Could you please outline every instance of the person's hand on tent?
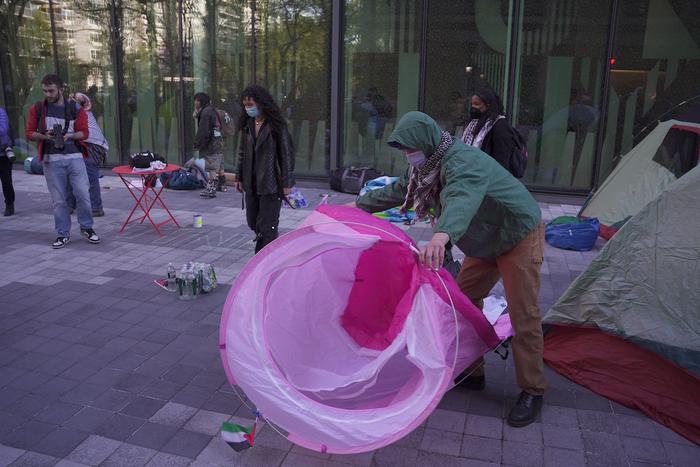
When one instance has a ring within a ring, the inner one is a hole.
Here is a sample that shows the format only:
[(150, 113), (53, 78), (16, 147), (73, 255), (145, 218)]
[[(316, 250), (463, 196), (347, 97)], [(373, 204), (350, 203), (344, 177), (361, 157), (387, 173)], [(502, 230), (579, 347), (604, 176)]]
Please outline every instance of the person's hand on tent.
[(436, 232), (433, 236), (429, 243), (420, 249), (419, 257), (421, 264), (434, 270), (437, 270), (442, 267), (445, 253), (445, 246), (449, 241), (449, 235), (442, 232)]

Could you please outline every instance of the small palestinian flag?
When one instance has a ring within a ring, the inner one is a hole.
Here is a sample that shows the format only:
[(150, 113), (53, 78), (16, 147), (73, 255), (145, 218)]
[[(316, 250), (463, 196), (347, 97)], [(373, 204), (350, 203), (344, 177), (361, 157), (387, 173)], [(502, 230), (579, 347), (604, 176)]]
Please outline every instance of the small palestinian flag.
[(222, 438), (237, 452), (244, 450), (253, 446), (257, 422), (257, 418), (256, 421), (252, 427), (244, 427), (240, 425), (232, 423), (224, 422), (222, 426)]

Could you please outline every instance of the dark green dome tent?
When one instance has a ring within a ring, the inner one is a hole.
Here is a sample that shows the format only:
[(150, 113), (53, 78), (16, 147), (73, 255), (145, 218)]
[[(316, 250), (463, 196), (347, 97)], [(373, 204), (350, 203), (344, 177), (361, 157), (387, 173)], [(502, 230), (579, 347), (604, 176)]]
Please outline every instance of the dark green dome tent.
[(572, 380), (608, 398), (640, 411), (692, 441), (700, 445), (700, 167), (696, 167), (676, 181), (626, 223), (622, 229), (607, 243), (599, 255), (575, 281), (546, 315), (545, 360), (553, 369)]

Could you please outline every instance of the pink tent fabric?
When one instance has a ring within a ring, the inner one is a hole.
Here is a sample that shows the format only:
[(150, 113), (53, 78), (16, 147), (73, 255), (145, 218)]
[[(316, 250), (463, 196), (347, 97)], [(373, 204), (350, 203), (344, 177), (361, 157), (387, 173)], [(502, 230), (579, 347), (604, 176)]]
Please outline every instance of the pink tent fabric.
[(343, 206), (321, 206), (297, 229), (267, 246), (248, 263), (232, 286), (223, 311), (220, 332), (220, 345), (223, 364), (230, 382), (239, 385), (264, 417), (288, 432), (291, 441), (312, 450), (334, 453), (356, 453), (381, 448), (410, 433), (430, 415), (459, 372), (513, 333), (506, 313), (494, 325), (462, 294), (447, 271), (434, 272), (418, 265), (413, 242), (401, 229), (357, 209)]

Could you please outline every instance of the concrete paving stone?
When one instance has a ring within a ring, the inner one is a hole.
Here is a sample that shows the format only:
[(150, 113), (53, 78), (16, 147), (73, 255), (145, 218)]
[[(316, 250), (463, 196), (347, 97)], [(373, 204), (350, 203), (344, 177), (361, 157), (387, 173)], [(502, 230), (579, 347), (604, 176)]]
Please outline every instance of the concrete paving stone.
[(128, 371), (134, 370), (144, 363), (148, 358), (147, 356), (133, 354), (131, 351), (127, 351), (118, 356), (107, 364), (109, 368), (110, 368)]
[(217, 389), (223, 384), (227, 382), (225, 374), (222, 369), (217, 371), (207, 371), (200, 373), (192, 379), (191, 383), (192, 385), (206, 388)]
[(123, 379), (114, 385), (114, 387), (120, 389), (128, 391), (135, 393), (139, 393), (151, 384), (156, 380), (154, 377), (148, 376), (141, 373), (133, 372), (129, 372), (126, 378)]
[(326, 467), (330, 464), (330, 460), (321, 459), (295, 453), (288, 453), (282, 462), (281, 467)]
[(89, 404), (90, 406), (107, 410), (114, 412), (115, 411), (119, 411), (135, 398), (135, 395), (129, 392), (110, 388)]
[(118, 413), (116, 413), (111, 415), (108, 419), (97, 427), (94, 431), (94, 433), (108, 438), (123, 441), (130, 437), (134, 433), (145, 423), (144, 419), (133, 417)]
[[(88, 378), (96, 374), (101, 369), (98, 367), (92, 366), (82, 362), (75, 364), (61, 373), (63, 377), (77, 381), (82, 382)], [(87, 383), (82, 383), (81, 387), (85, 385)], [(92, 385), (95, 386), (100, 386), (98, 385)]]
[(141, 467), (145, 465), (157, 454), (156, 450), (151, 449), (126, 443), (122, 443), (99, 467), (122, 467), (126, 466), (133, 467)]
[(106, 459), (114, 453), (121, 443), (117, 441), (99, 436), (95, 435), (91, 435), (71, 452), (67, 457), (68, 460), (94, 466), (100, 465)]
[[(125, 323), (126, 329), (121, 331), (120, 335), (131, 338), (141, 341), (145, 338), (151, 333), (151, 329), (128, 323)], [(133, 351), (133, 346), (131, 350)]]
[(7, 384), (10, 387), (26, 391), (30, 391), (44, 384), (52, 378), (52, 375), (35, 371), (29, 371), (31, 372), (26, 372), (21, 376), (15, 378)]
[(423, 451), (419, 451), (416, 461), (416, 465), (423, 466), (460, 467), (498, 467), (498, 464), (489, 462), (472, 459), (469, 459), (442, 454)]
[(542, 423), (533, 423), (524, 427), (516, 428), (505, 423), (503, 429), (503, 439), (505, 440), (540, 445), (543, 443), (542, 427)]
[(64, 459), (62, 459), (53, 467), (90, 467), (86, 464), (84, 464)]
[(579, 423), (577, 411), (573, 408), (550, 405), (546, 403), (543, 405), (541, 418), (544, 425), (549, 425), (573, 428), (578, 428)]
[(190, 418), (197, 412), (196, 408), (173, 402), (168, 402), (157, 412), (149, 420), (154, 423), (159, 423), (179, 428), (185, 425)]
[(183, 388), (172, 398), (172, 402), (178, 403), (192, 407), (200, 408), (212, 397), (213, 393), (210, 388), (204, 388), (190, 384), (189, 384)]
[(65, 358), (61, 356), (59, 351), (58, 356), (51, 356), (47, 357), (45, 363), (37, 367), (36, 371), (42, 373), (57, 376), (72, 367), (76, 363), (73, 361)]
[(33, 450), (40, 453), (50, 455), (58, 458), (62, 458), (66, 456), (72, 451), (88, 437), (89, 433), (72, 429), (68, 427), (58, 427), (41, 440), (40, 442), (33, 447)]
[[(184, 429), (191, 431), (213, 436), (220, 432), (222, 424), (232, 416), (228, 414), (199, 409), (185, 425)], [(258, 438), (256, 436), (256, 442), (259, 442)], [(268, 446), (271, 447), (278, 447), (276, 446)], [(263, 431), (259, 432), (262, 434)]]
[(70, 359), (73, 358), (79, 360), (90, 355), (94, 353), (97, 349), (97, 347), (80, 344), (73, 344), (62, 352), (62, 355), (66, 358)]
[(166, 380), (183, 383), (187, 383), (192, 380), (195, 376), (201, 372), (201, 369), (196, 367), (190, 366), (189, 365), (175, 364), (161, 377)]
[(29, 351), (34, 350), (46, 341), (40, 336), (28, 335), (22, 339), (12, 344), (12, 347), (21, 351)]
[(596, 463), (594, 464), (609, 463), (608, 465), (624, 465), (627, 461), (622, 443), (619, 436), (613, 434), (601, 432), (593, 432), (584, 430), (581, 432), (584, 443), (584, 450), (586, 453), (587, 464)]
[(131, 416), (144, 419), (148, 419), (153, 416), (156, 412), (162, 408), (165, 403), (163, 400), (142, 396), (138, 396), (128, 404), (121, 410), (121, 413)]
[(576, 397), (573, 391), (566, 390), (553, 387), (548, 390), (544, 397), (544, 403), (548, 405), (572, 408), (576, 408)]
[(54, 467), (58, 462), (60, 460), (52, 456), (47, 455), (33, 452), (26, 452), (9, 465), (12, 467)]
[(610, 413), (613, 411), (609, 400), (590, 391), (580, 388), (576, 393), (576, 409), (592, 410)]
[(31, 417), (40, 412), (49, 405), (52, 399), (44, 395), (32, 394), (26, 394), (14, 401), (11, 405), (7, 406), (4, 410), (8, 412), (28, 417)]
[(156, 329), (148, 335), (144, 340), (160, 344), (167, 344), (174, 340), (178, 336), (178, 332), (170, 331), (163, 329)]
[(62, 424), (73, 416), (79, 411), (83, 409), (83, 405), (58, 401), (55, 401), (40, 412), (35, 417), (37, 420), (49, 423), (60, 425)]
[(459, 412), (465, 412), (468, 410), (468, 406), (470, 399), (468, 392), (459, 388), (455, 388), (445, 393), (437, 408)]
[(195, 459), (199, 454), (208, 444), (211, 440), (213, 436), (186, 430), (180, 430), (163, 446), (162, 451), (191, 459)]
[(671, 442), (664, 441), (663, 444), (667, 455), (674, 467), (697, 467), (698, 463), (698, 459), (700, 459), (700, 447), (695, 445), (678, 444)]
[(94, 347), (99, 348), (103, 346), (105, 342), (111, 339), (112, 335), (106, 332), (98, 330), (91, 330), (90, 334), (87, 335), (78, 341), (77, 343)]
[[(139, 391), (139, 395), (164, 400), (169, 400), (181, 391), (185, 387), (180, 383), (176, 383), (158, 379), (152, 382), (147, 386)], [(185, 405), (191, 405), (190, 403)]]
[(422, 442), (425, 432), (425, 426), (421, 425), (407, 435), (402, 438), (398, 440), (394, 443), (395, 446), (399, 446), (413, 448), (418, 448), (421, 446)]
[[(22, 352), (18, 351), (21, 355), (20, 357), (14, 358), (6, 363), (11, 363), (13, 367), (29, 370), (34, 370), (46, 361), (46, 355), (39, 352)], [(7, 355), (11, 355), (9, 350)]]
[(149, 422), (145, 422), (133, 435), (128, 438), (128, 443), (133, 444), (152, 449), (159, 450), (170, 440), (178, 430), (178, 427)]
[[(138, 373), (142, 373), (159, 379), (164, 374), (172, 367), (177, 364), (169, 360), (164, 360), (157, 357), (149, 356), (153, 354), (140, 353), (136, 353), (136, 355), (143, 355), (149, 357), (134, 370)], [(139, 347), (142, 343), (134, 347)], [(160, 348), (155, 351), (158, 352)]]
[(622, 435), (653, 440), (659, 440), (660, 436), (653, 423), (649, 419), (626, 415), (616, 415), (617, 422), (620, 434)]
[(5, 466), (9, 465), (14, 461), (23, 455), (27, 451), (8, 446), (0, 445), (0, 465)]
[(542, 445), (538, 445), (512, 441), (503, 441), (502, 463), (515, 466), (541, 466), (543, 463), (543, 449)]
[(234, 394), (222, 392), (217, 392), (200, 407), (206, 410), (223, 413), (235, 413), (242, 404), (242, 401)]
[(106, 410), (89, 407), (85, 407), (80, 411), (64, 423), (64, 426), (71, 427), (81, 431), (92, 433), (105, 423), (114, 413)]
[(499, 418), (476, 415), (470, 413), (467, 417), (464, 433), (468, 435), (498, 439), (502, 439), (503, 433), (503, 420)]
[(426, 428), (420, 447), (420, 449), (426, 451), (458, 456), (460, 452), (461, 440), (462, 436), (457, 433), (442, 431)]
[(23, 415), (16, 414), (5, 412), (0, 412), (0, 421), (3, 423), (0, 423), (0, 434), (6, 434), (17, 428), (26, 422), (26, 417)]
[(148, 467), (184, 467), (190, 465), (191, 459), (175, 455), (159, 452), (149, 460), (149, 462), (145, 465)]
[(14, 402), (27, 394), (26, 390), (10, 387), (5, 387), (0, 390), (0, 409), (3, 409), (13, 404)]
[(640, 411), (629, 408), (617, 403), (618, 402), (611, 401), (611, 406), (613, 410), (613, 413), (636, 417), (639, 418), (646, 418), (646, 416)]
[(3, 433), (0, 438), (0, 443), (6, 445), (20, 449), (31, 450), (40, 443), (43, 438), (56, 429), (56, 425), (46, 423), (34, 420), (30, 420), (19, 426), (9, 433)]
[(675, 444), (679, 444), (691, 446), (695, 446), (695, 444), (670, 429), (655, 422), (652, 422), (659, 435), (660, 439), (665, 442), (669, 442)]
[(472, 459), (494, 462), (500, 464), (501, 458), (502, 443), (501, 439), (486, 438), (469, 435), (464, 435), (461, 447), (461, 456)]
[(643, 461), (659, 463), (668, 463), (670, 462), (663, 445), (660, 441), (633, 437), (621, 435), (623, 445), (628, 458)]
[(614, 414), (589, 410), (578, 410), (577, 413), (580, 427), (584, 430), (609, 433), (617, 433), (618, 431), (617, 419)]
[(410, 465), (417, 465), (416, 462), (419, 453), (418, 449), (400, 446), (394, 444), (380, 449), (376, 450), (374, 454), (373, 464), (377, 466), (389, 466), (396, 467)]
[(479, 415), (488, 417), (503, 418), (505, 410), (503, 398), (491, 394), (487, 395), (482, 392), (481, 393), (473, 395), (470, 400), (468, 412), (471, 414)]
[(77, 343), (82, 339), (91, 334), (93, 331), (85, 329), (81, 329), (75, 328), (71, 326), (63, 326), (69, 328), (69, 330), (59, 336), (58, 336), (61, 340), (69, 342)]
[(427, 421), (427, 427), (431, 429), (461, 433), (463, 433), (465, 428), (466, 418), (467, 417), (465, 413), (441, 409), (436, 409), (429, 417)]
[(542, 428), (543, 437), (545, 446), (583, 451), (583, 440), (581, 436), (581, 432), (577, 429), (566, 428), (559, 426), (544, 424), (543, 423)]
[(50, 397), (56, 398), (70, 391), (80, 383), (76, 381), (58, 376), (48, 381), (44, 384), (38, 387), (33, 389), (33, 393)]
[(112, 349), (122, 351), (127, 351), (139, 342), (137, 339), (135, 339), (123, 336), (117, 336), (112, 338), (104, 344), (104, 348), (108, 349)]

